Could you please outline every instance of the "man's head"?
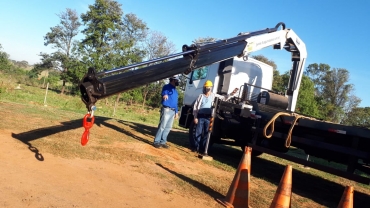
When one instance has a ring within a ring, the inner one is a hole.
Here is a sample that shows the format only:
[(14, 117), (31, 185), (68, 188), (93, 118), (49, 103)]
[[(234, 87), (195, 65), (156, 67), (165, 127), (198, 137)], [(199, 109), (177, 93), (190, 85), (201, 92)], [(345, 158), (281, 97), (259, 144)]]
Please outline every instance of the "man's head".
[(211, 91), (212, 86), (213, 88), (213, 83), (209, 80), (207, 80), (204, 84), (203, 89), (203, 93), (205, 93), (205, 94)]
[(170, 84), (172, 84), (174, 86), (179, 86), (179, 78), (176, 76), (172, 76), (174, 77), (169, 78)]

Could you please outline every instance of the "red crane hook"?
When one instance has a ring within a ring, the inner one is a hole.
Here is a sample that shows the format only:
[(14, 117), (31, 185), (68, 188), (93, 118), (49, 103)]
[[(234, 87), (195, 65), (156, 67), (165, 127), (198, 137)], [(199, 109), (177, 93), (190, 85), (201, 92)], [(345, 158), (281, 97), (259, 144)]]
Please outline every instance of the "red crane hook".
[[(81, 145), (84, 146), (88, 143), (89, 139), (89, 129), (93, 126), (95, 118), (94, 116), (89, 113), (85, 115), (83, 119), (83, 126), (85, 129), (85, 130), (81, 138)], [(90, 119), (90, 121), (87, 120)]]

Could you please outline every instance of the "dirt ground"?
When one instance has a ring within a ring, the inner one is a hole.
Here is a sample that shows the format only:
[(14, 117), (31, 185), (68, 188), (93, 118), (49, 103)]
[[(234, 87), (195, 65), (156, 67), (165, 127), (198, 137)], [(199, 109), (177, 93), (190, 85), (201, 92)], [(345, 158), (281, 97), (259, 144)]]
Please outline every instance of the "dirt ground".
[[(186, 148), (180, 148), (181, 155), (174, 151), (162, 149), (156, 149), (149, 144), (150, 134), (144, 135), (139, 132), (130, 132), (129, 137), (143, 140), (124, 144), (117, 142), (102, 145), (109, 148), (122, 149), (127, 153), (133, 152), (131, 160), (122, 160), (121, 158), (109, 157), (111, 159), (82, 159), (77, 156), (64, 157), (62, 151), (71, 146), (61, 147), (56, 155), (47, 144), (54, 146), (61, 146), (53, 141), (65, 137), (74, 137), (72, 146), (76, 146), (82, 150), (100, 146), (96, 142), (100, 135), (111, 135), (121, 133), (106, 127), (110, 124), (107, 122), (99, 127), (95, 125), (90, 134), (90, 140), (87, 146), (83, 147), (79, 144), (79, 136), (83, 133), (83, 128), (75, 128), (74, 123), (61, 125), (56, 121), (45, 122), (42, 117), (26, 115), (21, 113), (13, 115), (17, 105), (9, 104), (2, 104), (0, 110), (1, 122), (7, 124), (0, 129), (0, 207), (223, 207), (209, 197), (204, 199), (202, 195), (189, 196), (184, 189), (190, 185), (170, 182), (174, 180), (179, 181), (186, 173), (197, 174), (202, 166), (201, 162), (186, 162), (182, 155), (191, 154)], [(144, 158), (149, 156), (158, 158), (157, 164)], [(56, 130), (70, 125), (69, 129)], [(87, 154), (99, 154), (91, 151)], [(76, 123), (82, 123), (80, 118)], [(105, 155), (112, 154), (105, 151)], [(172, 144), (171, 148), (177, 149)], [(138, 153), (138, 159), (134, 159)], [(172, 166), (166, 168), (166, 164)], [(192, 157), (196, 157), (195, 153)]]
[(196, 199), (192, 200), (187, 197), (181, 195), (181, 193), (169, 194), (164, 193), (165, 184), (161, 184), (161, 180), (135, 171), (136, 167), (141, 164), (132, 162), (128, 162), (124, 164), (116, 164), (104, 161), (98, 161), (82, 159), (66, 159), (46, 153), (42, 153), (45, 160), (41, 162), (35, 159), (29, 150), (21, 143), (11, 137), (11, 132), (2, 130), (0, 133), (0, 137), (2, 141), (0, 148), (0, 156), (1, 166), (0, 179), (1, 183), (0, 196), (0, 206), (3, 207), (204, 207), (202, 200)]
[[(64, 111), (47, 107), (0, 102), (0, 207), (128, 207), (132, 208), (151, 207), (188, 207), (199, 208), (203, 207), (218, 208), (223, 207), (215, 199), (224, 199), (233, 178), (242, 153), (239, 149), (218, 147), (218, 153), (210, 154), (215, 157), (213, 163), (201, 160), (187, 148), (186, 132), (174, 129), (169, 136), (170, 149), (156, 149), (151, 144), (157, 127), (122, 120), (96, 116), (95, 123), (90, 132), (90, 142), (85, 146), (81, 146), (80, 139), (83, 132), (82, 123), (83, 114)], [(355, 185), (355, 207), (366, 207), (370, 203), (369, 188), (340, 178), (329, 180), (312, 175), (311, 171), (294, 164), (292, 207), (337, 207), (345, 185)], [(260, 158), (252, 158), (251, 197), (250, 203), (252, 207), (268, 207), (274, 195), (285, 166)]]

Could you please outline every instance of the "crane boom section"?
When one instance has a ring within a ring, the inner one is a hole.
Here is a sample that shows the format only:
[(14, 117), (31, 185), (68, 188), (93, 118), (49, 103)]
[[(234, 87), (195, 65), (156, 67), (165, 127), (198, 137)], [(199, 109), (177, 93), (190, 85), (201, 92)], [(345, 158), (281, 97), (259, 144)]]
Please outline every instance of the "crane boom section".
[(270, 33), (251, 37), (246, 39), (247, 44), (244, 50), (243, 54), (248, 54), (252, 52), (260, 50), (267, 47), (274, 46), (274, 49), (285, 49), (291, 53), (292, 57), (292, 67), (290, 75), (289, 84), (287, 89), (288, 103), (288, 111), (294, 112), (295, 110), (298, 94), (303, 73), (303, 69), (307, 56), (307, 52), (305, 44), (296, 34), (292, 29), (285, 29)]
[[(231, 58), (236, 56), (240, 57), (269, 46), (274, 46), (275, 50), (284, 48), (292, 53), (292, 60), (296, 62), (296, 72), (292, 74), (291, 78), (292, 82), (291, 87), (287, 89), (291, 94), (287, 93), (293, 99), (295, 95), (294, 91), (299, 88), (302, 68), (304, 65), (302, 54), (306, 54), (304, 43), (298, 38), (292, 30), (285, 28), (285, 23), (279, 23), (273, 28), (269, 28), (249, 33), (241, 33), (234, 37), (210, 43), (194, 44), (190, 46), (184, 45), (182, 53), (173, 54), (169, 56), (147, 61), (140, 63), (97, 73), (95, 68), (89, 68), (87, 73), (82, 79), (79, 86), (82, 100), (90, 112), (95, 103), (100, 99), (134, 88), (179, 74), (183, 73), (187, 74), (195, 69)], [(294, 112), (295, 103), (288, 109)], [(278, 30), (281, 25), (283, 28)], [(104, 76), (109, 74), (111, 76)]]

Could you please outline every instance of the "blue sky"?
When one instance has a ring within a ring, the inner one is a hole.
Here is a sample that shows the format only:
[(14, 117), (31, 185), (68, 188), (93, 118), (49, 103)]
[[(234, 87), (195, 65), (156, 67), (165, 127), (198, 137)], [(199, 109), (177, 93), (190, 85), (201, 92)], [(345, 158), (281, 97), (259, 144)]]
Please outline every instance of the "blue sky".
[[(261, 29), (274, 27), (278, 22), (284, 22), (287, 28), (293, 29), (296, 33), (306, 44), (308, 55), (306, 66), (313, 63), (325, 63), (334, 68), (346, 68), (350, 73), (350, 81), (355, 87), (355, 95), (362, 99), (361, 107), (370, 106), (369, 88), (370, 84), (370, 70), (366, 70), (370, 65), (370, 43), (369, 39), (370, 33), (370, 1), (364, 0), (351, 1), (319, 0), (260, 0), (256, 1), (248, 0), (189, 0), (185, 1), (167, 0), (118, 0), (122, 5), (123, 13), (134, 13), (147, 24), (150, 29), (161, 32), (169, 38), (176, 46), (178, 53), (184, 44), (191, 44), (194, 39), (200, 37), (213, 37), (221, 39), (233, 37), (240, 32), (256, 31)], [(39, 52), (52, 52), (52, 48), (43, 46), (43, 38), (50, 28), (59, 24), (59, 19), (56, 15), (68, 8), (75, 9), (79, 14), (87, 12), (88, 5), (94, 4), (94, 0), (13, 0), (11, 1), (2, 1), (0, 5), (0, 42), (4, 51), (10, 54), (10, 58), (18, 61), (25, 60), (32, 64), (39, 62)], [(269, 48), (256, 52), (251, 55), (263, 55), (274, 61), (278, 66), (278, 70), (283, 73), (291, 68), (290, 53), (283, 51), (275, 51)]]

